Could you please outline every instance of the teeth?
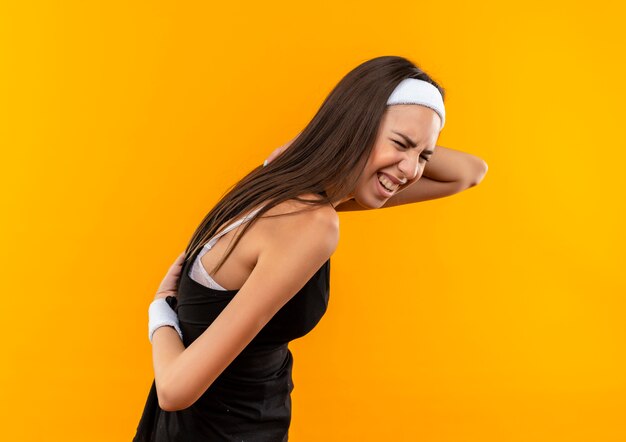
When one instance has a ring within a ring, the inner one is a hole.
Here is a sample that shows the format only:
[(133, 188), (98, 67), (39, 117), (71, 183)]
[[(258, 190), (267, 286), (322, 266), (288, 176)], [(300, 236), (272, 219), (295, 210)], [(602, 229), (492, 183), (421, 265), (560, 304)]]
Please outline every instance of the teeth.
[(380, 183), (389, 191), (392, 192), (396, 190), (398, 186), (392, 182), (383, 175), (382, 174), (378, 174), (378, 178)]

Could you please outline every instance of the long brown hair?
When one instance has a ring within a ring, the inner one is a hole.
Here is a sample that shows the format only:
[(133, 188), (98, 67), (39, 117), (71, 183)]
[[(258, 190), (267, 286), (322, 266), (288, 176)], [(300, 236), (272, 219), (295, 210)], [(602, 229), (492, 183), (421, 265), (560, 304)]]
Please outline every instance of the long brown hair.
[[(331, 91), (313, 118), (287, 149), (265, 167), (257, 166), (232, 187), (207, 214), (194, 233), (185, 251), (185, 262), (192, 256), (217, 233), (218, 228), (226, 222), (265, 203), (245, 226), (243, 230), (211, 273), (218, 271), (247, 230), (255, 223), (257, 218), (279, 203), (292, 199), (314, 206), (325, 205), (345, 198), (352, 192), (374, 145), (388, 98), (398, 84), (406, 78), (416, 78), (433, 84), (445, 97), (445, 91), (429, 75), (405, 58), (397, 56), (381, 56), (362, 63), (347, 74)], [(315, 193), (320, 195), (320, 199), (310, 200), (299, 197), (305, 193)]]

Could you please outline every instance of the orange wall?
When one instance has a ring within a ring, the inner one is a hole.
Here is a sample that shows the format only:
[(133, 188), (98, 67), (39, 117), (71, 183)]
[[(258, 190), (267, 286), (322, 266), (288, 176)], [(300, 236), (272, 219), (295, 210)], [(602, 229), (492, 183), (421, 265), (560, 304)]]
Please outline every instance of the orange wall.
[(295, 442), (340, 441), (500, 442), (505, 441), (626, 441), (626, 381), (625, 224), (626, 200), (624, 113), (624, 11), (614, 2), (527, 1), (512, 5), (501, 2), (224, 2), (63, 2), (4, 3), (0, 8), (0, 115), (3, 293), (0, 314), (4, 361), (0, 365), (0, 420), (4, 441), (128, 441), (134, 433), (153, 377), (150, 345), (147, 336), (147, 308), (164, 274), (209, 209), (229, 186), (303, 128), (341, 77), (363, 61), (381, 55), (402, 55), (418, 63), (446, 88), (447, 123), (438, 144), (479, 155), (490, 169), (482, 184), (452, 197), (387, 210), (342, 213), (340, 245), (332, 259), (330, 310), (311, 334), (291, 344), (294, 361), (293, 420), (289, 438)]

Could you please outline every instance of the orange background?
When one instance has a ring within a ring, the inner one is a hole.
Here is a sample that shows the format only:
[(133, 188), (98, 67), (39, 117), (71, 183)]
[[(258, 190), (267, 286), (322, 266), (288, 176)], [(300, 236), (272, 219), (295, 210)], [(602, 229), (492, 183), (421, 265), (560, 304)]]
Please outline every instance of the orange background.
[(341, 213), (341, 242), (332, 259), (330, 309), (312, 333), (289, 344), (294, 356), (293, 418), (289, 438), (295, 442), (340, 441), (552, 441), (626, 441), (626, 284), (624, 278), (626, 193), (624, 115), (624, 10), (617, 2), (528, 1), (511, 4), (500, 2), (191, 2), (122, 1), (4, 2), (0, 8), (0, 116), (3, 292), (0, 313), (3, 361), (0, 365), (0, 421), (4, 441), (128, 441), (134, 435), (153, 376), (150, 344), (147, 337), (147, 308), (167, 268), (185, 247), (199, 222), (225, 190), (303, 128), (338, 81), (359, 63), (381, 55), (402, 55), (417, 63), (446, 88), (447, 123), (438, 144), (474, 154), (486, 160), (490, 170), (480, 185), (454, 196), (386, 210)]

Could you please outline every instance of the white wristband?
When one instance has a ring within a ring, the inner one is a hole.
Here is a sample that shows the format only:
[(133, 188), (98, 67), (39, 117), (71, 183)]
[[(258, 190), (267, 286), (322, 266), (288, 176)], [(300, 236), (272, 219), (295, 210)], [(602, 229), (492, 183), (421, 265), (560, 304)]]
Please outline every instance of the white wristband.
[(180, 328), (178, 318), (176, 313), (167, 302), (165, 298), (159, 298), (151, 302), (148, 310), (149, 316), (149, 339), (152, 344), (153, 334), (157, 328), (168, 325), (174, 327), (178, 333), (182, 341), (183, 339), (182, 332)]

